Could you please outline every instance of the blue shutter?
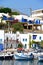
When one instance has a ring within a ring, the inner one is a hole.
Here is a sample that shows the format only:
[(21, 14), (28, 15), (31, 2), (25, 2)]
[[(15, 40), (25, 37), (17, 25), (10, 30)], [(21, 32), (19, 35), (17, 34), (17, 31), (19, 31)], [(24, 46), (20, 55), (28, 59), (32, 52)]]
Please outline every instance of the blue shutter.
[(36, 39), (37, 35), (33, 35), (33, 39)]
[(8, 20), (8, 18), (7, 17), (3, 15), (2, 19), (4, 20)]
[(27, 19), (22, 18), (22, 22), (27, 22)]
[(40, 24), (40, 20), (36, 20), (35, 22), (36, 24)]
[(4, 45), (2, 44), (0, 44), (0, 50), (1, 52), (4, 48)]

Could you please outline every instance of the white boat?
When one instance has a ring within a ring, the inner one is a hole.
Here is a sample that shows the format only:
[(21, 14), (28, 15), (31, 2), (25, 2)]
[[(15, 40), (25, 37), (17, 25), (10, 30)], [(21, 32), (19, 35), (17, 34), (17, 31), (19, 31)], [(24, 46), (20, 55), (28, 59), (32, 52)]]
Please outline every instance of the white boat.
[(32, 53), (31, 54), (23, 53), (16, 53), (15, 55), (14, 53), (14, 58), (17, 60), (32, 60), (34, 57)]
[(38, 60), (41, 61), (43, 61), (43, 55), (39, 55), (41, 56), (38, 56)]
[(34, 56), (34, 59), (39, 59), (37, 58), (41, 55), (43, 55), (43, 52), (39, 50), (40, 51), (37, 50), (35, 50), (31, 52)]
[(13, 54), (3, 53), (1, 54), (0, 55), (0, 60), (9, 60), (13, 59)]

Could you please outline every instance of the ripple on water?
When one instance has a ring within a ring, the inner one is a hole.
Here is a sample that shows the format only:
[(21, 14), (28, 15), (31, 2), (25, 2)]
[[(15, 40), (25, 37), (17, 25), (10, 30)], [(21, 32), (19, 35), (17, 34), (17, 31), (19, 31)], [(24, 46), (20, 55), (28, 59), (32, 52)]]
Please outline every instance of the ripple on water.
[(43, 65), (43, 62), (38, 62), (38, 60), (27, 61), (23, 61), (11, 60), (2, 60), (4, 61), (0, 61), (0, 65)]

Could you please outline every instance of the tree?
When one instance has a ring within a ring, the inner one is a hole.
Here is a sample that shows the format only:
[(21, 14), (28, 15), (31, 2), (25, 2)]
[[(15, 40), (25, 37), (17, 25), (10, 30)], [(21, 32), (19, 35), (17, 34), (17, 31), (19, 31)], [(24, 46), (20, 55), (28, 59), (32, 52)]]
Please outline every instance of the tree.
[(21, 52), (23, 49), (23, 44), (21, 43), (18, 44), (17, 52), (20, 53), (21, 53)]
[(41, 40), (40, 45), (42, 48), (43, 46), (43, 40)]
[(23, 44), (21, 43), (19, 43), (18, 46), (18, 48), (23, 48)]
[(37, 41), (32, 40), (31, 43), (32, 44), (41, 44)]
[(13, 29), (14, 27), (14, 32), (19, 31), (19, 32), (23, 32), (23, 28), (24, 29), (22, 24), (23, 23), (19, 22), (12, 25)]
[(7, 8), (0, 8), (0, 13), (9, 13), (10, 16), (15, 15), (19, 15), (20, 13), (15, 11), (15, 12), (11, 10), (13, 9), (9, 8), (5, 7)]
[(4, 29), (6, 24), (7, 23), (4, 23), (1, 17), (0, 25), (0, 29)]
[(11, 13), (11, 9), (9, 8), (0, 8), (0, 13)]

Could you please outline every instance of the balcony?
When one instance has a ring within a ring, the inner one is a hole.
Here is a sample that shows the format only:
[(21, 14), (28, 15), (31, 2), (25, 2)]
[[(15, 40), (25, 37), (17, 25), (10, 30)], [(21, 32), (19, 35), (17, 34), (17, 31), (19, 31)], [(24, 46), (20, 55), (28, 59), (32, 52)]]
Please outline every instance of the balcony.
[(38, 33), (43, 33), (43, 30), (34, 30), (24, 29), (24, 31), (23, 29), (24, 33), (33, 33), (31, 32)]
[(28, 33), (26, 32), (28, 32), (32, 33), (31, 32), (39, 33), (43, 33), (42, 26), (42, 24), (30, 24), (32, 25), (27, 25), (26, 28), (24, 26), (24, 32)]

